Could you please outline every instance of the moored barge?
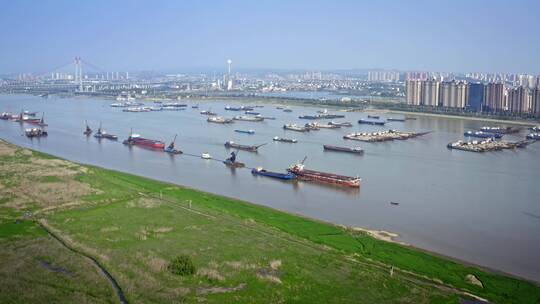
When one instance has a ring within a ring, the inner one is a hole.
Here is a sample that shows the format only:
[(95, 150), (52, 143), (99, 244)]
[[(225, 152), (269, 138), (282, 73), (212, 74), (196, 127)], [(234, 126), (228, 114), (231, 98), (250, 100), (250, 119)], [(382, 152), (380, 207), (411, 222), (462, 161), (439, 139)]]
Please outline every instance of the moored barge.
[(287, 171), (296, 175), (298, 179), (309, 181), (312, 181), (346, 187), (359, 188), (361, 179), (358, 177), (353, 177), (318, 171), (305, 169), (303, 162), (292, 165)]

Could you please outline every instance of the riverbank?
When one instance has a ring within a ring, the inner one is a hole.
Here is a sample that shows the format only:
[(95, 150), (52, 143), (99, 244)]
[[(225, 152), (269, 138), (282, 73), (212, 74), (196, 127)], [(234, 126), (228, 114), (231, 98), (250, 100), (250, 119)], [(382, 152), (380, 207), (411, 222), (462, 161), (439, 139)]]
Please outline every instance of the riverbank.
[[(291, 300), (317, 302), (350, 302), (360, 298), (370, 302), (434, 302), (455, 303), (460, 298), (470, 298), (469, 293), (494, 302), (534, 303), (540, 299), (540, 289), (536, 284), (479, 269), (421, 251), (410, 247), (373, 238), (368, 231), (333, 225), (236, 200), (110, 170), (76, 164), (53, 157), (0, 142), (1, 192), (5, 198), (0, 205), (0, 225), (12, 225), (13, 221), (20, 220), (32, 231), (40, 230), (22, 217), (30, 212), (32, 221), (45, 220), (65, 242), (93, 257), (103, 265), (118, 282), (131, 302), (169, 301), (180, 298), (190, 303), (202, 299), (211, 302), (246, 302)], [(166, 271), (167, 262), (178, 253), (191, 255), (199, 269), (195, 276), (180, 279)], [(3, 245), (43, 238), (42, 234), (23, 231), (0, 236)], [(1, 291), (5, 299), (17, 299), (18, 289)], [(9, 250), (17, 250), (15, 246), (1, 246)], [(469, 283), (472, 276), (477, 279), (476, 285)], [(38, 293), (40, 284), (33, 286)], [(380, 233), (386, 237), (393, 237), (387, 233)], [(1, 262), (0, 269), (8, 267)]]

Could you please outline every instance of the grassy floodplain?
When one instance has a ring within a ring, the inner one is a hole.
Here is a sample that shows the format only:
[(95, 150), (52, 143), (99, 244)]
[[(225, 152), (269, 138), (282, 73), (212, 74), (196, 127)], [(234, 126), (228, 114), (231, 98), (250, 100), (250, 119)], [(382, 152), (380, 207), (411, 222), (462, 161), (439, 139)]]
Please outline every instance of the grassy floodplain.
[[(361, 231), (333, 225), (236, 200), (114, 171), (76, 164), (40, 153), (20, 148), (0, 141), (0, 276), (0, 303), (57, 302), (101, 303), (118, 301), (109, 281), (85, 255), (92, 257), (115, 278), (129, 303), (274, 303), (287, 302), (310, 303), (458, 303), (460, 299), (482, 298), (497, 303), (540, 303), (540, 287), (533, 283), (490, 272), (405, 246), (376, 239)], [(167, 268), (169, 261), (179, 255), (189, 255), (196, 267), (196, 274), (189, 276), (173, 275)], [(61, 242), (50, 236), (45, 228), (59, 238)], [(480, 281), (473, 285), (467, 277)]]

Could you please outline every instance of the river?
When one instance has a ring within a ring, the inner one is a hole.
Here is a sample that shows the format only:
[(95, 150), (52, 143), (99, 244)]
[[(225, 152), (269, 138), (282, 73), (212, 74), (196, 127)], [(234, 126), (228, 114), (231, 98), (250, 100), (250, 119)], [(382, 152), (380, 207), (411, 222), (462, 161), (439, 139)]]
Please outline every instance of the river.
[[(383, 127), (360, 125), (355, 122), (360, 118), (365, 118), (366, 113), (345, 113), (346, 118), (340, 120), (353, 122), (353, 127), (333, 130), (322, 130), (303, 134), (281, 129), (284, 123), (307, 123), (297, 117), (302, 114), (314, 114), (318, 108), (291, 106), (293, 113), (286, 113), (269, 104), (255, 110), (266, 116), (277, 117), (261, 123), (237, 122), (231, 125), (210, 124), (199, 111), (209, 109), (227, 117), (240, 114), (223, 110), (226, 105), (239, 106), (240, 102), (222, 101), (192, 101), (186, 110), (139, 113), (127, 113), (108, 105), (114, 101), (88, 98), (43, 98), (26, 95), (0, 95), (0, 111), (18, 112), (22, 109), (45, 113), (49, 137), (31, 140), (22, 135), (25, 127), (16, 122), (0, 120), (0, 137), (13, 143), (81, 163), (95, 165), (187, 186), (335, 223), (399, 233), (399, 240), (421, 248), (540, 282), (540, 188), (538, 184), (540, 173), (540, 142), (516, 151), (508, 150), (481, 154), (447, 149), (446, 145), (451, 141), (462, 139), (464, 131), (496, 124), (464, 119), (423, 116), (404, 122), (392, 122)], [(231, 170), (218, 161), (206, 161), (190, 155), (171, 156), (161, 152), (125, 146), (121, 143), (129, 134), (131, 128), (143, 137), (161, 139), (168, 142), (178, 133), (177, 146), (187, 154), (199, 155), (206, 152), (222, 160), (231, 152), (224, 147), (224, 141), (231, 140), (245, 144), (265, 144), (258, 153), (240, 151), (238, 159), (249, 167), (260, 166), (280, 172), (307, 156), (306, 168), (362, 177), (361, 190), (347, 190), (303, 182), (293, 183), (252, 176), (248, 169)], [(407, 131), (434, 131), (425, 136), (405, 141), (370, 143), (343, 141), (342, 136), (348, 132), (371, 131), (390, 128)], [(102, 121), (104, 129), (120, 137), (117, 143), (82, 135), (85, 119), (95, 130)], [(323, 151), (322, 144), (346, 146), (361, 146), (365, 151), (363, 156)], [(299, 139), (297, 144), (272, 142), (274, 135)], [(519, 135), (504, 136), (506, 140), (522, 139), (527, 132), (523, 130)], [(233, 129), (254, 129), (254, 135), (236, 133)], [(382, 113), (382, 117), (404, 117), (399, 113), (391, 116)], [(190, 108), (195, 103), (200, 103), (200, 109)]]

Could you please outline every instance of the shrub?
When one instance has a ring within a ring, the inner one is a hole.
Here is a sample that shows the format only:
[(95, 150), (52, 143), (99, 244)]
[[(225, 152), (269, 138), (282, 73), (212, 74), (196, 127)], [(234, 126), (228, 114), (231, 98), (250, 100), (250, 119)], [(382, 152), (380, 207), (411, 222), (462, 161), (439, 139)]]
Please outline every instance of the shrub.
[(168, 269), (171, 273), (183, 276), (195, 274), (196, 269), (190, 256), (186, 255), (180, 255), (171, 260), (168, 266)]

